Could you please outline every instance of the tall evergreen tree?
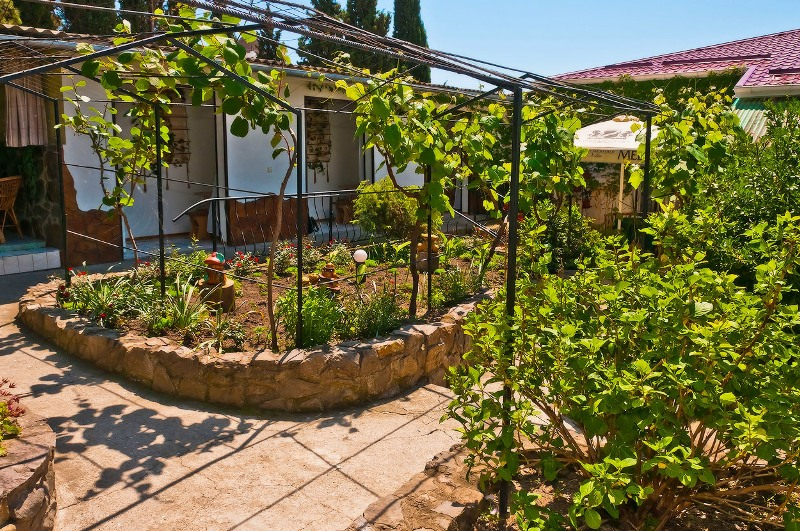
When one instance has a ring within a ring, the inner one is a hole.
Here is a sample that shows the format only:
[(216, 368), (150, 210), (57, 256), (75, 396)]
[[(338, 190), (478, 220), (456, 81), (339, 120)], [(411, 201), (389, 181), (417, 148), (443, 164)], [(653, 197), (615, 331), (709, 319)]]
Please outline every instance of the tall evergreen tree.
[(27, 26), (45, 29), (57, 29), (60, 24), (59, 20), (55, 15), (53, 6), (39, 3), (21, 1), (16, 4), (20, 14), (21, 24)]
[[(111, 35), (118, 21), (117, 13), (114, 11), (103, 11), (64, 7), (62, 10), (62, 16), (65, 31), (76, 33), (98, 35)], [(74, 0), (74, 3), (116, 9), (115, 0)]]
[(259, 58), (264, 59), (273, 60), (278, 58), (277, 50), (280, 45), (280, 41), (282, 32), (274, 28), (269, 28), (267, 29), (259, 30), (258, 34), (259, 38), (257, 42), (257, 54)]
[[(131, 29), (132, 33), (138, 33), (149, 32), (154, 29), (154, 21), (150, 16), (133, 15), (126, 13), (122, 13), (121, 18), (127, 20), (131, 25)], [(160, 5), (155, 5), (149, 0), (119, 0), (119, 5), (120, 9), (133, 11), (146, 12), (152, 12), (154, 8), (163, 7)]]
[[(328, 63), (318, 58), (319, 57), (331, 60), (343, 49), (337, 44), (329, 41), (308, 37), (301, 37), (298, 46), (300, 50), (301, 60), (299, 61), (303, 64), (319, 66), (328, 66)], [(337, 0), (311, 0), (313, 8), (331, 17), (339, 20), (343, 20), (345, 14)]]
[[(421, 14), (420, 0), (394, 0), (394, 26), (393, 37), (415, 44), (426, 47), (428, 46), (427, 36)], [(425, 82), (430, 82), (431, 76), (430, 68), (426, 66), (416, 66), (412, 72), (412, 74), (417, 80)], [(403, 62), (400, 67), (405, 70), (410, 69), (413, 65)]]
[[(346, 21), (350, 24), (374, 34), (384, 37), (388, 35), (391, 19), (391, 15), (387, 12), (377, 9), (377, 0), (347, 0), (347, 6)], [(373, 72), (379, 72), (387, 70), (392, 66), (393, 60), (382, 55), (357, 49), (352, 49), (351, 56), (353, 64), (357, 66), (368, 68)]]

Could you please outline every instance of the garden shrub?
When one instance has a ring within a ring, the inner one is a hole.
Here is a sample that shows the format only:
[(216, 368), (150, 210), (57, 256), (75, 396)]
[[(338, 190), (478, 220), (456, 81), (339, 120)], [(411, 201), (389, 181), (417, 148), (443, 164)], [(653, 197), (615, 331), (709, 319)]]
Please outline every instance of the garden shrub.
[(327, 288), (310, 286), (303, 294), (302, 312), (303, 316), (303, 328), (301, 341), (297, 341), (296, 333), (297, 317), (297, 291), (293, 289), (288, 291), (276, 301), (277, 316), (282, 322), (291, 345), (304, 348), (327, 343), (332, 338), (335, 331), (340, 325), (342, 318), (342, 311), (339, 303)]
[(345, 303), (341, 330), (343, 336), (354, 338), (373, 338), (389, 332), (399, 327), (406, 316), (406, 310), (399, 305), (395, 294), (384, 288), (380, 290), (373, 288), (373, 292), (361, 296)]
[[(662, 528), (674, 516), (693, 506), (710, 507), (740, 519), (796, 526), (797, 483), (800, 478), (800, 389), (797, 330), (800, 320), (797, 306), (784, 303), (785, 295), (796, 289), (784, 280), (800, 266), (800, 217), (781, 216), (770, 230), (761, 224), (748, 232), (752, 249), (761, 257), (752, 292), (735, 285), (733, 276), (704, 267), (702, 254), (666, 253), (659, 257), (623, 245), (598, 251), (596, 267), (584, 268), (568, 279), (548, 274), (543, 267), (531, 274), (522, 274), (518, 283), (515, 327), (508, 327), (503, 293), (468, 318), (467, 330), (475, 343), (465, 366), (452, 371), (451, 384), (456, 396), (449, 413), (462, 424), (473, 464), (483, 463), (492, 478), (511, 480), (518, 471), (523, 448), (538, 448), (536, 464), (546, 480), (553, 481), (564, 466), (584, 477), (567, 515), (573, 525), (598, 529), (605, 519), (619, 520), (626, 529)], [(523, 494), (515, 498), (522, 529), (530, 528), (530, 518), (548, 520), (548, 509), (532, 506), (533, 496)], [(502, 407), (503, 382), (513, 389), (507, 410)], [(673, 235), (656, 230), (656, 243), (666, 244)], [(513, 355), (504, 347), (510, 339)]]
[[(535, 243), (548, 252), (550, 263), (548, 267), (551, 272), (563, 269), (577, 269), (580, 264), (587, 260), (591, 262), (601, 244), (602, 237), (600, 233), (592, 227), (589, 219), (583, 216), (578, 206), (573, 205), (571, 210), (567, 205), (557, 209), (550, 201), (539, 201), (536, 210), (536, 215), (528, 215), (523, 219), (520, 229), (520, 234), (531, 233), (536, 235), (528, 243)], [(528, 261), (524, 258), (521, 267), (530, 267)], [(544, 239), (538, 238), (540, 233)], [(529, 245), (529, 250), (535, 248)]]
[[(388, 176), (373, 184), (363, 181), (358, 188), (358, 194), (354, 202), (354, 218), (363, 230), (369, 233), (384, 236), (391, 239), (406, 239), (410, 237), (417, 218), (418, 200), (407, 196), (396, 188)], [(433, 226), (436, 230), (442, 223), (441, 213), (436, 212), (433, 217)]]
[(480, 286), (478, 273), (471, 268), (454, 267), (445, 269), (433, 276), (433, 290), (440, 298), (434, 297), (433, 306), (439, 307), (454, 303), (458, 303), (477, 292)]
[(4, 439), (19, 435), (21, 431), (18, 420), (25, 412), (24, 408), (20, 406), (18, 397), (10, 391), (16, 386), (5, 377), (0, 380), (0, 457), (5, 456), (6, 452), (2, 444)]

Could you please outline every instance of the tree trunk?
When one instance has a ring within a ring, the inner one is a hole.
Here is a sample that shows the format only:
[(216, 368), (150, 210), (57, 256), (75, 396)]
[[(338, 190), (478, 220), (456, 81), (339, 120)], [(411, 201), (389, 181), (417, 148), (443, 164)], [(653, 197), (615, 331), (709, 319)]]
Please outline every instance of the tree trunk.
[(417, 302), (419, 290), (419, 273), (416, 266), (417, 260), (417, 250), (422, 224), (418, 218), (414, 226), (411, 236), (410, 263), (410, 271), (412, 278), (412, 288), (409, 306), (409, 317), (412, 319), (416, 318), (417, 308)]

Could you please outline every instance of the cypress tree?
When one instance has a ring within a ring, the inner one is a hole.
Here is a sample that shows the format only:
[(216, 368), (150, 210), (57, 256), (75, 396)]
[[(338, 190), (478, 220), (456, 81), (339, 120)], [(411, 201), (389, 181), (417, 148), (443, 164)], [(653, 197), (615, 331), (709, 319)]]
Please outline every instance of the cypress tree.
[[(335, 58), (336, 54), (342, 50), (340, 46), (332, 42), (308, 37), (301, 37), (298, 44), (301, 57), (301, 64), (320, 66), (329, 66), (328, 64), (317, 57), (316, 56), (331, 60)], [(335, 0), (311, 0), (312, 6), (317, 10), (331, 17), (339, 20), (343, 20), (345, 14), (342, 9), (341, 5)]]
[[(69, 32), (76, 33), (98, 35), (108, 35), (113, 34), (113, 30), (118, 22), (117, 12), (113, 11), (103, 11), (64, 7), (62, 8), (63, 16), (64, 30)], [(116, 9), (115, 0), (74, 0), (74, 3)]]
[[(154, 28), (154, 20), (147, 16), (135, 15), (122, 13), (121, 18), (130, 22), (132, 34), (152, 31)], [(150, 0), (119, 0), (120, 9), (127, 10), (145, 12), (150, 12), (153, 8)]]
[[(385, 37), (388, 33), (391, 22), (391, 14), (377, 9), (377, 0), (347, 0), (347, 6), (346, 21), (350, 24), (374, 34)], [(373, 72), (381, 72), (391, 68), (393, 60), (382, 55), (357, 49), (352, 49), (351, 54), (353, 65), (368, 68)]]
[(264, 59), (273, 60), (278, 58), (277, 51), (281, 37), (281, 30), (277, 30), (274, 28), (269, 28), (267, 29), (259, 30), (258, 34), (259, 38), (257, 42), (257, 54), (259, 58)]
[[(393, 37), (415, 44), (426, 47), (428, 46), (427, 35), (421, 15), (421, 11), (420, 0), (394, 0), (394, 28)], [(412, 72), (413, 77), (420, 81), (426, 82), (430, 82), (431, 76), (430, 68), (426, 66), (417, 66)], [(410, 69), (413, 65), (403, 62), (400, 68), (404, 70)]]

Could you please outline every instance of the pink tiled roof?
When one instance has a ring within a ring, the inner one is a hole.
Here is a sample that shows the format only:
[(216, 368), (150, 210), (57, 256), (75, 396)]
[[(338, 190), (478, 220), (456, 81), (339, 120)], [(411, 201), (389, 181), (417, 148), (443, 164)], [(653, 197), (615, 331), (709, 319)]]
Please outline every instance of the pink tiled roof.
[(741, 87), (749, 87), (791, 85), (800, 85), (800, 29), (788, 31), (668, 54), (630, 61), (553, 76), (555, 80), (582, 81), (616, 79), (624, 74), (634, 78), (669, 75), (684, 75), (703, 74), (710, 71), (719, 71), (736, 67), (745, 68), (746, 72), (736, 86)]

